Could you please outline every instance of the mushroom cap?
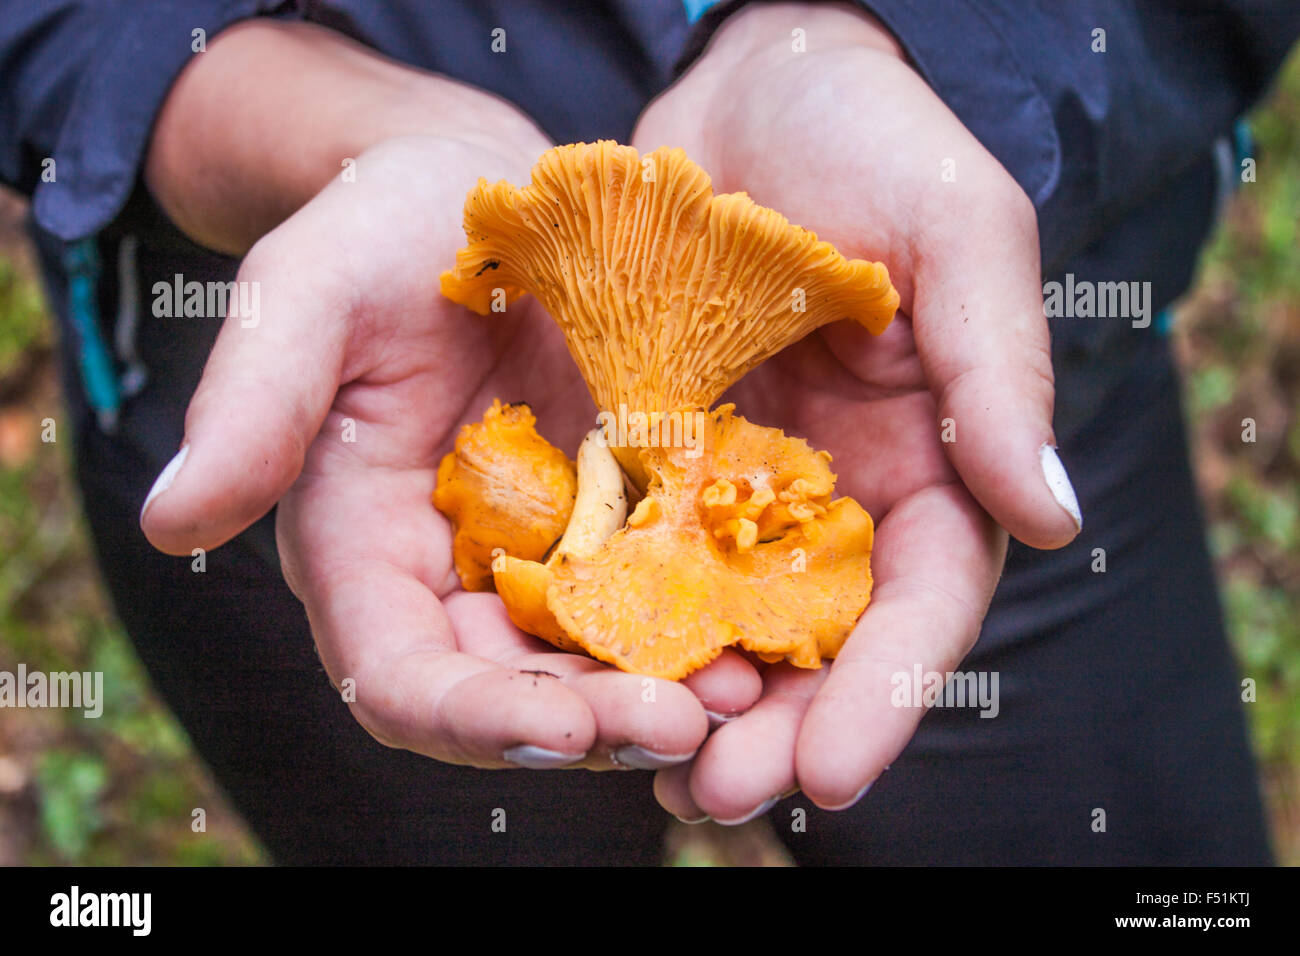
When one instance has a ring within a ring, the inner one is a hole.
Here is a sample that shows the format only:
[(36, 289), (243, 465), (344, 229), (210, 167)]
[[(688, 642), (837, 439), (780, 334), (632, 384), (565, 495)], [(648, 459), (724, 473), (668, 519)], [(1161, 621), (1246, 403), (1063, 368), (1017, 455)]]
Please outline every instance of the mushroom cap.
[(493, 564), (493, 575), (496, 589), (512, 622), (523, 631), (541, 638), (562, 650), (570, 652), (583, 652), (586, 648), (570, 638), (556, 620), (547, 603), (547, 592), (553, 580), (551, 565), (529, 560), (506, 556)]
[(466, 201), (464, 227), (469, 243), (441, 279), (442, 294), (482, 315), (528, 291), (538, 298), (563, 330), (567, 344), (599, 409), (613, 411), (621, 404), (647, 414), (686, 407), (708, 408), (744, 373), (822, 324), (850, 317), (877, 335), (892, 320), (900, 300), (884, 264), (845, 258), (830, 244), (741, 193), (714, 195), (709, 176), (680, 149), (661, 148), (641, 158), (633, 147), (604, 141), (555, 147), (540, 157), (525, 188), (481, 179)]
[(575, 466), (560, 449), (553, 447), (535, 431), (536, 418), (528, 406), (521, 403), (504, 405), (495, 400), (481, 422), (464, 425), (452, 450), (440, 461), (433, 504), (449, 518), (453, 527), (453, 563), (466, 591), (492, 590), (494, 554), (540, 560), (565, 531), (573, 508), (577, 487)]

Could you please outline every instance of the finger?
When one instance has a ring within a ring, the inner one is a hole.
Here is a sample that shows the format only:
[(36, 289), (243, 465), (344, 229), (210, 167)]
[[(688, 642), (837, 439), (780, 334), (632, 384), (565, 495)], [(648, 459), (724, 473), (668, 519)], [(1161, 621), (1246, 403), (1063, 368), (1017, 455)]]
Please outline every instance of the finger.
[(708, 734), (708, 721), (696, 696), (684, 684), (619, 671), (588, 657), (561, 652), (520, 632), (511, 622), (496, 594), (462, 592), (449, 596), (444, 604), (462, 650), (515, 670), (525, 681), (557, 680), (582, 697), (595, 717), (597, 729), (586, 760), (580, 766), (596, 770), (621, 769), (659, 769), (689, 761)]
[[(715, 727), (734, 719), (749, 708), (762, 693), (762, 679), (756, 668), (742, 655), (728, 648), (713, 662), (678, 682), (690, 689), (698, 703), (703, 707), (710, 727)], [(467, 619), (467, 627), (457, 629), (462, 649), (483, 658), (514, 666), (531, 655), (556, 654), (554, 647), (542, 640), (515, 629), (474, 627)], [(446, 603), (454, 620), (458, 614), (490, 615), (500, 621), (508, 617), (498, 597), (490, 594), (462, 594), (448, 597)], [(607, 666), (585, 656), (564, 654), (566, 669), (573, 670), (572, 661), (583, 662), (582, 672), (610, 670)], [(673, 682), (656, 681), (654, 687), (673, 686)]]
[(924, 235), (914, 249), (914, 298), (911, 312), (921, 363), (938, 405), (939, 428), (944, 449), (973, 495), (1014, 537), (1035, 548), (1061, 547), (1076, 536), (1082, 521), (1077, 499), (1058, 455), (1052, 425), (1054, 390), (1048, 329), (1043, 308), (1036, 215), (1027, 197), (991, 157), (984, 162), (967, 161), (960, 182), (937, 186)]
[(711, 729), (732, 721), (748, 709), (760, 698), (764, 681), (758, 671), (745, 657), (733, 650), (727, 649), (709, 665), (687, 676), (681, 683), (690, 689), (704, 709)]
[(812, 801), (825, 809), (841, 809), (853, 803), (907, 745), (925, 711), (920, 701), (900, 701), (913, 706), (896, 706), (895, 690), (904, 676), (910, 688), (916, 667), (924, 674), (952, 672), (974, 644), (1002, 567), (1007, 538), (959, 485), (952, 484), (925, 490), (900, 503), (878, 526), (872, 558), (875, 585), (870, 604), (808, 709), (799, 731), (795, 760), (799, 785)]
[(696, 805), (690, 793), (690, 779), (693, 768), (693, 761), (662, 770), (655, 774), (653, 789), (656, 799), (664, 809), (683, 822), (692, 824), (704, 822), (709, 819), (708, 814)]
[(239, 271), (228, 314), (187, 412), (183, 448), (158, 478), (142, 509), (141, 525), (152, 545), (170, 554), (189, 554), (193, 548), (212, 548), (231, 538), (265, 514), (299, 475), (307, 449), (323, 423), (342, 375), (347, 306), (328, 278), (303, 273), (315, 269), (297, 252), (292, 261), (283, 261), (285, 243), (292, 240), (292, 228), (272, 245), (255, 247)]
[(352, 699), (348, 701), (358, 721), (381, 742), (448, 762), (490, 768), (516, 765), (538, 768), (567, 766), (581, 761), (596, 740), (596, 721), (582, 697), (556, 680), (534, 681), (514, 670), (456, 651), (452, 625), (424, 584), (384, 563), (351, 563), (342, 574), (324, 574), (308, 597), (309, 616), (324, 666), (337, 686), (351, 676)]
[(596, 740), (596, 719), (583, 697), (558, 680), (530, 681), (515, 670), (459, 651), (452, 621), (432, 589), (447, 576), (449, 557), (445, 524), (428, 505), (432, 473), (374, 469), (363, 474), (305, 478), (283, 499), (276, 523), (286, 578), (305, 604), (323, 665), (361, 724), (380, 741), (453, 763), (492, 768), (516, 765), (537, 768), (568, 766), (583, 759)]
[(782, 796), (796, 788), (795, 749), (801, 721), (813, 695), (827, 678), (828, 669), (804, 670), (777, 663), (765, 673), (763, 697), (741, 717), (715, 731), (693, 762), (689, 782), (691, 802), (710, 817), (726, 826), (743, 824), (769, 810)]

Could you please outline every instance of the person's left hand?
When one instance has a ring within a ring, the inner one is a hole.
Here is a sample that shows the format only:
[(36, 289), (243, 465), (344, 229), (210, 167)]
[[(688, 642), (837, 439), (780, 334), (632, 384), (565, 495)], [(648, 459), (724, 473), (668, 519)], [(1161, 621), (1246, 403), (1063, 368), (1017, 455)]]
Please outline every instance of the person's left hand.
[[(856, 497), (877, 521), (871, 603), (833, 666), (811, 671), (780, 664), (767, 668), (760, 703), (714, 733), (690, 763), (659, 771), (655, 790), (662, 805), (681, 818), (743, 823), (798, 787), (823, 809), (852, 805), (907, 744), (925, 710), (890, 706), (894, 674), (953, 670), (975, 643), (1005, 557), (1006, 530), (1033, 547), (1061, 547), (1080, 530), (1077, 504), (1055, 453), (1052, 431), (1053, 379), (1042, 303), (1035, 212), (1024, 192), (907, 64), (891, 35), (865, 14), (830, 7), (762, 4), (729, 18), (700, 62), (641, 117), (633, 142), (643, 154), (662, 145), (681, 147), (712, 176), (717, 193), (741, 190), (829, 240), (847, 256), (886, 262), (903, 301), (899, 316), (878, 340), (848, 322), (828, 326), (755, 369), (727, 395), (751, 421), (782, 428), (833, 454), (839, 493)], [(795, 50), (795, 29), (802, 30), (807, 52)]]

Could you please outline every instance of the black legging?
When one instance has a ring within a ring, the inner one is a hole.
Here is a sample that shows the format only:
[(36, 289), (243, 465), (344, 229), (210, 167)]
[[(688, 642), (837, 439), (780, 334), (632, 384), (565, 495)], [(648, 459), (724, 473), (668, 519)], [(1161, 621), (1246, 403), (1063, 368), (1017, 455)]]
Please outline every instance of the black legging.
[[(1015, 545), (981, 640), (962, 668), (999, 672), (1000, 714), (983, 720), (975, 709), (936, 710), (868, 796), (849, 812), (823, 813), (799, 795), (780, 802), (770, 815), (795, 859), (804, 864), (928, 863), (1253, 864), (1270, 861), (1255, 776), (1186, 455), (1175, 377), (1164, 341), (1149, 335), (1130, 345), (1123, 385), (1103, 397), (1089, 423), (1059, 437), (1087, 521), (1082, 535), (1063, 552), (1043, 553)], [(278, 863), (653, 864), (662, 861), (665, 814), (654, 801), (648, 772), (493, 772), (453, 767), (379, 745), (354, 722), (317, 660), (303, 610), (268, 559), (274, 551), (271, 517), (206, 557), (206, 573), (151, 549), (138, 529), (137, 513), (153, 479), (180, 443), (183, 413), (217, 325), (202, 319), (147, 322), (138, 345), (155, 381), (127, 406), (117, 438), (94, 427), (68, 364), (78, 472), (100, 563), (121, 617), (157, 687), (232, 800)], [(1062, 404), (1088, 371), (1057, 364)], [(1105, 548), (1107, 571), (1093, 573), (1093, 548)], [(792, 831), (793, 811), (807, 810), (804, 832)], [(496, 810), (505, 810), (505, 832), (492, 829)], [(1105, 832), (1094, 831), (1098, 808), (1105, 812)], [(186, 278), (207, 279), (196, 263)]]

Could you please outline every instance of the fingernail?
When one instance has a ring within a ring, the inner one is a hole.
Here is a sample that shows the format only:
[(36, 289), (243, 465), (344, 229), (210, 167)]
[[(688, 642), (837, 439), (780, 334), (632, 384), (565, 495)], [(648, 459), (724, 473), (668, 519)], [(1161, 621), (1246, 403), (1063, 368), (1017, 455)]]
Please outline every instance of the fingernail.
[(848, 801), (840, 805), (834, 806), (822, 807), (822, 809), (829, 811), (841, 811), (850, 808), (860, 801), (865, 794), (870, 790), (875, 781), (871, 781), (865, 786), (853, 797)]
[(772, 797), (761, 804), (748, 814), (740, 818), (728, 820), (716, 819), (716, 822), (725, 826), (738, 826), (748, 822), (769, 811), (778, 801), (779, 797)]
[(519, 745), (508, 749), (502, 753), (502, 759), (508, 762), (524, 768), (537, 770), (552, 769), (569, 765), (582, 760), (586, 753), (568, 754), (530, 745)]
[(187, 444), (182, 446), (180, 450), (159, 474), (149, 492), (141, 509), (140, 518), (142, 519), (150, 504), (171, 486), (177, 474), (183, 465), (188, 455), (189, 446)]
[(1082, 529), (1082, 517), (1076, 494), (1054, 447), (1046, 443), (1039, 448), (1040, 463), (1048, 486), (1057, 502), (1073, 520), (1077, 531)]
[(675, 818), (684, 824), (691, 825), (696, 825), (704, 823), (710, 820), (710, 818), (707, 814), (693, 819), (688, 819), (674, 814)]
[(614, 751), (613, 758), (617, 763), (634, 769), (651, 770), (656, 770), (676, 765), (688, 761), (695, 755), (694, 751), (680, 755), (670, 755), (660, 754), (646, 749), (637, 745), (626, 745)]
[(740, 714), (724, 714), (706, 710), (705, 711), (707, 717), (710, 730), (714, 729), (737, 718)]

